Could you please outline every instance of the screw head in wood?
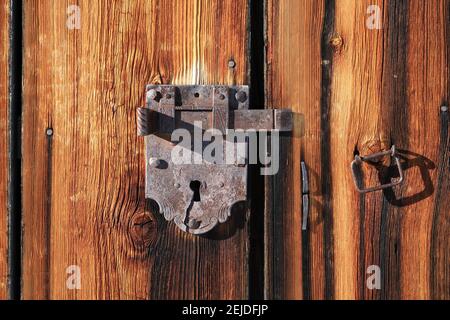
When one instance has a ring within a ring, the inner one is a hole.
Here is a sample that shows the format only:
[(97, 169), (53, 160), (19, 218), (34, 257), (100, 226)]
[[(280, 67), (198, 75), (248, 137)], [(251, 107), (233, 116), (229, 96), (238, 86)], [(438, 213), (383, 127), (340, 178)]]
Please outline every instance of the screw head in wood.
[(51, 128), (47, 128), (46, 131), (46, 135), (48, 136), (52, 136), (53, 134), (53, 129)]
[(228, 67), (231, 69), (236, 67), (236, 62), (232, 59), (231, 58), (228, 62)]
[(442, 106), (441, 107), (441, 111), (443, 112), (447, 112), (448, 110), (448, 106), (444, 105)]

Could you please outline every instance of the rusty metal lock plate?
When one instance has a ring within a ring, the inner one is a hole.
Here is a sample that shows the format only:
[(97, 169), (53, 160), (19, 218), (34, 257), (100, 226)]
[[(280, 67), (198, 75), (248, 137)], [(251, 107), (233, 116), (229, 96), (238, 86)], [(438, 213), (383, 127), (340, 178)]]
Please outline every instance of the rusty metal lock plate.
[[(247, 175), (248, 167), (247, 160), (248, 142), (245, 130), (288, 131), (292, 130), (292, 115), (290, 110), (267, 109), (263, 110), (249, 110), (249, 86), (196, 86), (150, 85), (146, 89), (147, 100), (145, 108), (138, 108), (137, 113), (138, 135), (145, 136), (146, 152), (146, 198), (152, 199), (158, 203), (160, 211), (168, 221), (173, 221), (181, 230), (194, 234), (203, 234), (211, 230), (219, 223), (224, 223), (230, 217), (233, 205), (247, 200)], [(215, 146), (214, 157), (204, 157), (211, 145), (213, 141)], [(244, 135), (244, 139), (233, 136), (238, 132)], [(179, 153), (185, 154), (179, 157)]]

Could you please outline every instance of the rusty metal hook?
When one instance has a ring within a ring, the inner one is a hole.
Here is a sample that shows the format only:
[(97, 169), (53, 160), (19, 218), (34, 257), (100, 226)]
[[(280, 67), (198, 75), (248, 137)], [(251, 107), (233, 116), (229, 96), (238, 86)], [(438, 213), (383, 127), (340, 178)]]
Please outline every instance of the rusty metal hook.
[[(351, 166), (352, 174), (354, 182), (358, 192), (363, 193), (367, 193), (393, 187), (402, 184), (404, 179), (403, 170), (402, 171), (400, 160), (396, 153), (395, 145), (393, 145), (391, 149), (386, 151), (377, 153), (367, 156), (361, 157), (363, 156), (356, 155), (354, 160), (352, 161)], [(373, 187), (365, 188), (360, 186), (358, 182), (358, 177), (357, 168), (361, 166), (362, 162), (366, 162), (386, 155), (390, 155), (395, 160), (399, 175), (399, 178), (392, 181), (392, 178), (390, 183), (381, 185)]]

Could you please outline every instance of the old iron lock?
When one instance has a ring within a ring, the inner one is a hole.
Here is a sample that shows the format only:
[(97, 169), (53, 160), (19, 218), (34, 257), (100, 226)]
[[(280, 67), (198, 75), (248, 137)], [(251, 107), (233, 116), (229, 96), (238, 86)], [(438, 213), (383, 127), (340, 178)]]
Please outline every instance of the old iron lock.
[[(218, 224), (227, 221), (235, 204), (247, 201), (247, 182), (248, 162), (246, 156), (240, 157), (237, 152), (232, 162), (227, 161), (218, 163), (201, 158), (193, 163), (174, 161), (173, 154), (183, 149), (179, 147), (184, 141), (184, 148), (193, 147), (192, 158), (206, 150), (203, 141), (199, 150), (194, 146), (197, 133), (204, 134), (213, 132), (210, 141), (217, 141), (217, 135), (223, 136), (231, 129), (238, 131), (292, 131), (292, 112), (287, 109), (269, 109), (249, 110), (249, 86), (187, 86), (165, 85), (148, 85), (146, 89), (146, 107), (137, 109), (138, 136), (145, 136), (146, 160), (146, 177), (145, 196), (158, 204), (160, 212), (169, 221), (173, 221), (181, 230), (194, 234), (204, 234), (211, 230)], [(248, 149), (248, 140), (237, 141), (224, 138), (220, 147), (226, 155), (226, 147), (236, 150), (240, 148)], [(172, 140), (174, 132), (181, 129), (194, 135), (194, 139), (185, 142), (185, 136), (179, 140), (180, 144), (175, 144)]]

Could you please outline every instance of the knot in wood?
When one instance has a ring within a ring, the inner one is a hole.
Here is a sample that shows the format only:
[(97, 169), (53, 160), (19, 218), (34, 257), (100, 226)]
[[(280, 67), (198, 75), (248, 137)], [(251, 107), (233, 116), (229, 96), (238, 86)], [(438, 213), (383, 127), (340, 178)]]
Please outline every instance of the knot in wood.
[(330, 40), (329, 42), (334, 52), (339, 52), (342, 50), (344, 43), (344, 42), (343, 38), (339, 35), (334, 35)]
[(155, 241), (156, 237), (156, 224), (151, 217), (149, 213), (142, 212), (133, 216), (131, 223), (131, 228), (130, 233), (133, 243), (137, 246), (143, 246), (147, 248), (151, 246), (151, 244)]

